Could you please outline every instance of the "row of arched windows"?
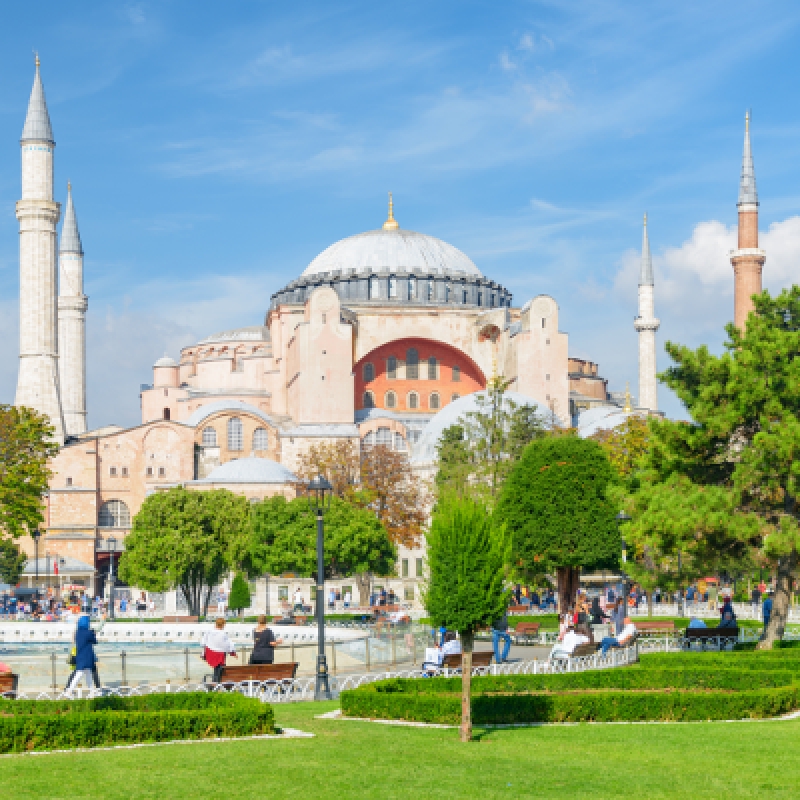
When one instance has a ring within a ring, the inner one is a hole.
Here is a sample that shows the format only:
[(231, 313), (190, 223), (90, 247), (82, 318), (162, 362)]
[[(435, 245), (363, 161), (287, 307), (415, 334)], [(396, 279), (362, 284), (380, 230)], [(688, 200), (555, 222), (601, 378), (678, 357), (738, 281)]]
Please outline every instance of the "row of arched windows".
[[(419, 379), (421, 373), (418, 352), (415, 348), (409, 348), (406, 353), (406, 379), (412, 380)], [(438, 380), (440, 363), (434, 356), (423, 361), (424, 371), (428, 380)], [(398, 361), (397, 356), (389, 356), (387, 360), (386, 375), (388, 379), (397, 379)], [(362, 372), (364, 383), (375, 381), (376, 373), (374, 363), (368, 362), (363, 365)], [(452, 366), (451, 379), (456, 382), (460, 381), (460, 366)]]
[[(227, 450), (232, 451), (243, 451), (244, 439), (243, 425), (240, 418), (232, 417), (227, 420)], [(260, 427), (254, 431), (252, 439), (252, 449), (257, 452), (266, 451), (269, 447), (268, 432), (266, 428)], [(202, 444), (206, 447), (214, 447), (218, 446), (216, 428), (209, 426), (202, 431)]]
[[(417, 410), (421, 408), (421, 398), (418, 392), (413, 391), (406, 394), (406, 408), (413, 410)], [(384, 407), (388, 409), (394, 409), (398, 407), (398, 395), (393, 391), (387, 391), (384, 396)], [(439, 410), (441, 406), (441, 398), (439, 392), (432, 392), (427, 399), (427, 408), (431, 410)], [(375, 397), (372, 391), (367, 390), (363, 396), (363, 407), (368, 409), (375, 407)], [(460, 395), (456, 393), (451, 395), (451, 402), (458, 400)]]
[(131, 515), (128, 507), (123, 501), (114, 499), (106, 502), (101, 506), (98, 515), (98, 526), (105, 528), (126, 528), (131, 526)]
[(381, 427), (375, 431), (371, 431), (363, 437), (362, 442), (364, 447), (379, 446), (377, 445), (388, 447), (397, 451), (406, 451), (406, 442), (403, 436), (398, 432), (392, 432), (389, 428)]

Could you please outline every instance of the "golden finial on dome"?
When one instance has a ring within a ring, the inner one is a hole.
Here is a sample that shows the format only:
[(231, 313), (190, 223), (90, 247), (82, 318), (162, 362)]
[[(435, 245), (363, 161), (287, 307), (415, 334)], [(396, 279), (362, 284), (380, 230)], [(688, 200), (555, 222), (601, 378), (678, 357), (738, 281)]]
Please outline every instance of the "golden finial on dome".
[(383, 225), (383, 230), (396, 230), (400, 228), (397, 222), (394, 218), (393, 211), (393, 204), (392, 193), (389, 191), (388, 216), (386, 221)]
[(633, 409), (632, 410), (631, 394), (630, 396), (629, 382), (626, 382), (625, 401), (623, 411), (626, 413), (631, 413)]

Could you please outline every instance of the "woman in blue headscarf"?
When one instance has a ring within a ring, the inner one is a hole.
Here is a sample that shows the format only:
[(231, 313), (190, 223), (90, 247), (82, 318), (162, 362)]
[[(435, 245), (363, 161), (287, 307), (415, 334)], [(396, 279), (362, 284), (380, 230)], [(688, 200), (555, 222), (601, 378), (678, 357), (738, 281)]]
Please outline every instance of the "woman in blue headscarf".
[(84, 615), (79, 618), (75, 636), (75, 646), (76, 650), (75, 661), (75, 671), (67, 689), (71, 691), (77, 688), (82, 676), (87, 687), (91, 689), (94, 685), (93, 674), (96, 658), (93, 646), (98, 643), (95, 634), (91, 629), (89, 617)]

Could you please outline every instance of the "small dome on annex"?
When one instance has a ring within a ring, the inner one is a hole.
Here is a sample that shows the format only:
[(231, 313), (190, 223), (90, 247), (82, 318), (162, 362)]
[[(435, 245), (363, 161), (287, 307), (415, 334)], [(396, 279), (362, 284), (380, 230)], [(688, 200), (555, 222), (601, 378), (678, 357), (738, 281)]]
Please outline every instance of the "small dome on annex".
[[(477, 397), (487, 397), (487, 389), (463, 397), (449, 404), (434, 416), (430, 420), (423, 429), (419, 439), (413, 449), (411, 456), (411, 461), (423, 463), (435, 461), (437, 445), (444, 431), (448, 428), (457, 424), (465, 414), (479, 410)], [(511, 391), (506, 391), (504, 397), (519, 406), (529, 405), (534, 406), (542, 413), (549, 413), (547, 404), (527, 395)], [(563, 425), (562, 420), (556, 420), (557, 424)]]
[(230, 461), (216, 468), (205, 478), (196, 483), (229, 484), (249, 483), (254, 484), (289, 484), (296, 483), (299, 479), (287, 468), (278, 462), (265, 458), (249, 457)]
[(632, 411), (626, 411), (621, 407), (613, 405), (605, 405), (585, 410), (579, 414), (577, 422), (577, 433), (582, 438), (588, 438), (600, 431), (613, 429), (625, 423), (630, 416), (642, 416)]
[(154, 364), (154, 368), (167, 367), (179, 367), (178, 363), (172, 358), (166, 355), (157, 360)]

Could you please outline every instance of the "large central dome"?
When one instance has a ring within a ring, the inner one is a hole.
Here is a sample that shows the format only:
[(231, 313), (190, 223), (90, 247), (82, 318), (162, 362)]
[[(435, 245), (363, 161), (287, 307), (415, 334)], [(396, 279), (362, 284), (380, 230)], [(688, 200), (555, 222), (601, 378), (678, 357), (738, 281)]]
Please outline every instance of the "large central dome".
[(481, 278), (481, 273), (472, 261), (462, 252), (453, 246), (435, 237), (398, 228), (373, 230), (343, 239), (330, 246), (316, 257), (302, 273), (303, 278), (323, 273), (354, 270), (357, 274), (370, 274), (380, 271), (406, 272), (421, 270), (426, 273), (446, 275), (462, 274)]

